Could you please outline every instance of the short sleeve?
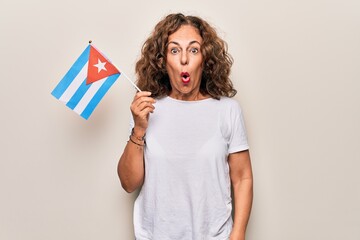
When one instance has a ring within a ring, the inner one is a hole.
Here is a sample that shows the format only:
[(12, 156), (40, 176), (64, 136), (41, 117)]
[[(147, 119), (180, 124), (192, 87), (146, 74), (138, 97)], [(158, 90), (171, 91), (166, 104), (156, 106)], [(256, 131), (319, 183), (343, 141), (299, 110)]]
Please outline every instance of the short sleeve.
[(131, 135), (132, 129), (133, 129), (135, 124), (134, 121), (133, 117), (130, 113), (129, 126), (129, 135)]
[(224, 136), (228, 146), (228, 154), (229, 154), (241, 151), (248, 150), (249, 148), (245, 126), (242, 111), (238, 103), (234, 100), (232, 100), (229, 105), (229, 107), (225, 108), (227, 111), (227, 113), (223, 115), (227, 118), (224, 119), (225, 124), (223, 125), (225, 128), (223, 131)]

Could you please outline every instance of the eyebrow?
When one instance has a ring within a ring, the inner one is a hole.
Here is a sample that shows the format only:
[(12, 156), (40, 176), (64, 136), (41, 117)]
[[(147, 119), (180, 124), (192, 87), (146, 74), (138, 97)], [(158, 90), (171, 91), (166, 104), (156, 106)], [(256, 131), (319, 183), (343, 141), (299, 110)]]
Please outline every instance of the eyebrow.
[[(171, 45), (171, 43), (176, 45), (179, 46), (181, 45), (179, 43), (174, 41), (171, 41), (167, 43), (166, 46), (167, 47), (170, 43)], [(195, 40), (194, 40), (190, 42), (189, 42), (188, 46), (193, 45), (191, 44), (197, 43), (201, 46), (200, 42), (199, 42)]]

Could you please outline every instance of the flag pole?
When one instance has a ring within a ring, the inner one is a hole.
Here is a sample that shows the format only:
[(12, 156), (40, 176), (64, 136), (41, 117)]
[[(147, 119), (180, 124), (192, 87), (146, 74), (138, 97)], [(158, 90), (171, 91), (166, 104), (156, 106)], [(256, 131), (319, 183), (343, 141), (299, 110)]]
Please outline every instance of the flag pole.
[(142, 92), (134, 82), (129, 78), (128, 77), (124, 72), (121, 72), (121, 74), (123, 74), (126, 79), (140, 92)]
[[(111, 63), (116, 68), (120, 71), (121, 75), (124, 75), (127, 80), (138, 90), (136, 91), (142, 92), (134, 82), (123, 72), (119, 70), (119, 69), (115, 64)], [(93, 40), (89, 40), (89, 44), (91, 45), (92, 41)]]

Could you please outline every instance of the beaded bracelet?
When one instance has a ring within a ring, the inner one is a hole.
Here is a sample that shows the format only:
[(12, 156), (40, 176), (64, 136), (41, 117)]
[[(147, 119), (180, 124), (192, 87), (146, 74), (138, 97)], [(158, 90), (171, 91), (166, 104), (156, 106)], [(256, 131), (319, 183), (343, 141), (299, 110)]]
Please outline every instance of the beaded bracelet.
[(133, 140), (132, 139), (130, 134), (129, 139), (130, 141), (135, 144), (142, 147), (145, 146), (145, 141), (144, 144), (140, 144), (138, 143)]
[(137, 140), (141, 141), (145, 141), (145, 138), (146, 134), (143, 134), (145, 135), (141, 137), (137, 137), (135, 134), (134, 129), (133, 127), (131, 131), (131, 136), (134, 136)]

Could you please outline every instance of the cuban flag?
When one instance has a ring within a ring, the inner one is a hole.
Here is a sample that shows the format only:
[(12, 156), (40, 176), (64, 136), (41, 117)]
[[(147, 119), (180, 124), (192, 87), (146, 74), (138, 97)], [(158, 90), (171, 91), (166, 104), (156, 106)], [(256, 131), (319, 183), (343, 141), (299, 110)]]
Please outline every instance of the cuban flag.
[(65, 103), (67, 107), (68, 107), (85, 119), (88, 119), (95, 108), (106, 93), (120, 75), (120, 71), (97, 49), (93, 45), (89, 44), (87, 48), (83, 52), (52, 92), (51, 94), (56, 98)]

